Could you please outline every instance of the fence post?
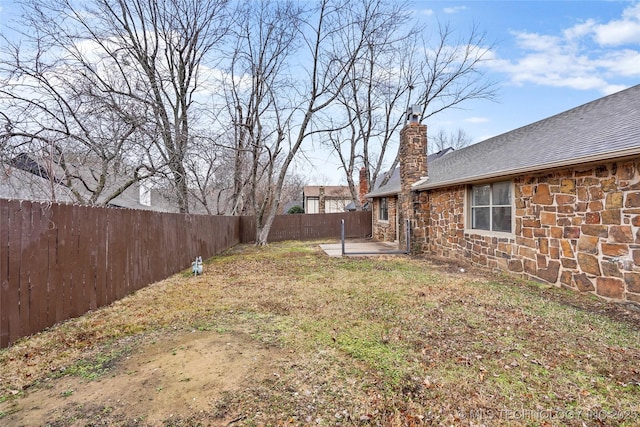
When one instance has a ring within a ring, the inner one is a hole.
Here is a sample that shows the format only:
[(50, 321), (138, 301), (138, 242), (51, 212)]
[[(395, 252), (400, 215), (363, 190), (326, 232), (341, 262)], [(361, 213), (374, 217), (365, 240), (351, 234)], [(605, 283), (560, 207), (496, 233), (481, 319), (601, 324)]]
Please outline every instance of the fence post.
[(405, 227), (406, 227), (405, 237), (406, 243), (406, 252), (408, 255), (411, 251), (411, 241), (410, 230), (411, 232), (410, 224), (410, 220), (408, 219), (407, 218)]
[(345, 222), (344, 218), (342, 219), (341, 220), (341, 255), (344, 256), (345, 252)]

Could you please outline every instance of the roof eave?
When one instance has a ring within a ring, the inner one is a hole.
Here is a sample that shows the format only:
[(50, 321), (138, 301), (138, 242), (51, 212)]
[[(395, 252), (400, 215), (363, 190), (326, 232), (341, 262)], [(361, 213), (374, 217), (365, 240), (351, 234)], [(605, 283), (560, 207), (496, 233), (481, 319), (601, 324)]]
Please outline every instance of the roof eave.
[(514, 169), (509, 169), (485, 174), (438, 182), (428, 182), (418, 185), (418, 183), (413, 185), (413, 190), (417, 191), (444, 187), (497, 178), (519, 175), (526, 173), (537, 172), (550, 169), (555, 169), (583, 164), (600, 162), (605, 161), (612, 161), (618, 159), (640, 155), (640, 146), (629, 149), (623, 150), (613, 153), (606, 153), (574, 159), (560, 161)]
[(398, 190), (388, 190), (390, 191), (377, 192), (373, 192), (365, 194), (364, 197), (369, 199), (379, 197), (384, 197), (397, 195), (401, 192)]

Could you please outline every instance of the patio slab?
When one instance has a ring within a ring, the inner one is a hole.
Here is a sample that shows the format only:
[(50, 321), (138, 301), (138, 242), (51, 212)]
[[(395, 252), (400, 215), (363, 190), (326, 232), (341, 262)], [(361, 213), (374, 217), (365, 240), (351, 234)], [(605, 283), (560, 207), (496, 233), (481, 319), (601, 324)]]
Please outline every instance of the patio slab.
[[(398, 248), (398, 244), (394, 242), (375, 242), (371, 241), (367, 242), (355, 242), (345, 241), (345, 256), (375, 256), (396, 254), (403, 254)], [(334, 244), (321, 244), (320, 247), (330, 257), (342, 257), (342, 243), (336, 243)]]

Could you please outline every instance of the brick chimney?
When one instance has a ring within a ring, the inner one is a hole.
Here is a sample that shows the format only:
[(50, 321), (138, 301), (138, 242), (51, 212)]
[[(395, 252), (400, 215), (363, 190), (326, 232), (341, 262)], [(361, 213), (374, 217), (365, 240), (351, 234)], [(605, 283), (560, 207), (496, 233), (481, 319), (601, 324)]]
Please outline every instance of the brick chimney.
[(362, 167), (359, 172), (359, 198), (361, 206), (364, 206), (366, 202), (365, 194), (369, 193), (368, 178), (368, 171), (366, 167)]
[(399, 225), (398, 235), (399, 243), (402, 248), (405, 243), (406, 227), (405, 225), (407, 218), (410, 222), (410, 226), (412, 230), (416, 227), (414, 212), (414, 195), (411, 188), (412, 184), (427, 176), (427, 126), (419, 123), (419, 117), (418, 108), (414, 106), (410, 110), (407, 117), (408, 121), (400, 133), (400, 141), (399, 154), (401, 189), (398, 202), (398, 227)]

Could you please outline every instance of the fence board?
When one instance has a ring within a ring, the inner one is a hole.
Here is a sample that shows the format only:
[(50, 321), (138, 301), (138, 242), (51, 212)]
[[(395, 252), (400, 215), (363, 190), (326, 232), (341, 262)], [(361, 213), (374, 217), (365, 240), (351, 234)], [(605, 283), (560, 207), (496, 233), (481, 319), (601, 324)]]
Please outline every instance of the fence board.
[(92, 297), (93, 289), (93, 283), (89, 284), (89, 254), (90, 250), (89, 241), (89, 235), (95, 232), (92, 228), (90, 221), (91, 215), (85, 207), (80, 207), (74, 214), (74, 241), (78, 243), (76, 246), (77, 250), (74, 258), (75, 266), (72, 270), (78, 274), (73, 289), (74, 301), (73, 305), (75, 309), (73, 316), (78, 316), (86, 312), (90, 309), (90, 301)]
[[(189, 267), (197, 255), (206, 259), (240, 243), (247, 243), (255, 239), (255, 219), (251, 217), (222, 217), (172, 214), (144, 211), (0, 200), (0, 347), (6, 347), (22, 336), (30, 335), (56, 323), (108, 304), (134, 291)], [(289, 215), (276, 217), (269, 240), (340, 238), (340, 219), (345, 218), (349, 235), (366, 236), (371, 234), (371, 212), (337, 214)]]
[(10, 289), (8, 280), (9, 242), (9, 212), (10, 202), (3, 203), (0, 199), (0, 347), (4, 348), (8, 346), (10, 337), (9, 328), (9, 321)]
[(43, 218), (46, 218), (46, 234), (47, 272), (46, 276), (47, 300), (47, 309), (46, 328), (56, 323), (56, 301), (58, 277), (57, 270), (57, 253), (58, 249), (57, 242), (57, 238), (58, 234), (57, 225), (54, 220), (53, 209), (42, 209)]
[(21, 334), (28, 334), (30, 330), (29, 326), (30, 322), (30, 303), (31, 279), (30, 275), (33, 262), (33, 258), (31, 244), (32, 225), (31, 220), (32, 206), (31, 202), (25, 201), (20, 205), (21, 227), (21, 258), (19, 267), (20, 271), (19, 275), (20, 279), (19, 291), (20, 325)]
[(8, 316), (9, 314), (9, 332), (10, 336), (21, 336), (20, 317), (20, 270), (22, 251), (21, 240), (22, 226), (21, 204), (14, 204), (10, 206), (9, 231), (9, 255), (8, 266), (9, 298), (10, 302)]
[(68, 258), (63, 261), (70, 266), (69, 274), (72, 278), (70, 292), (71, 301), (70, 306), (70, 317), (76, 317), (86, 312), (85, 305), (86, 298), (83, 277), (84, 273), (86, 248), (82, 244), (81, 232), (83, 232), (84, 222), (79, 220), (84, 218), (84, 207), (80, 206), (75, 209), (72, 209), (70, 213), (71, 217), (71, 241), (70, 250)]
[(65, 270), (64, 263), (65, 249), (67, 242), (67, 226), (64, 215), (64, 210), (68, 208), (63, 205), (56, 205), (51, 208), (55, 210), (54, 219), (56, 226), (56, 266), (54, 278), (54, 285), (53, 304), (55, 307), (55, 322), (59, 322), (65, 320), (66, 310), (67, 304), (65, 303), (66, 293), (65, 287), (66, 283), (64, 276)]
[(96, 296), (95, 303), (97, 308), (101, 307), (109, 303), (107, 296), (107, 248), (106, 250), (107, 219), (106, 215), (96, 215), (95, 220), (95, 227), (103, 237), (102, 239), (94, 238), (96, 248), (95, 257), (96, 268), (95, 271), (95, 292)]
[(47, 327), (47, 289), (46, 278), (48, 267), (48, 258), (47, 254), (48, 246), (45, 233), (46, 231), (46, 218), (43, 218), (42, 210), (37, 205), (33, 205), (31, 211), (31, 231), (27, 250), (28, 252), (29, 266), (35, 266), (38, 268), (29, 268), (29, 330), (41, 330)]

